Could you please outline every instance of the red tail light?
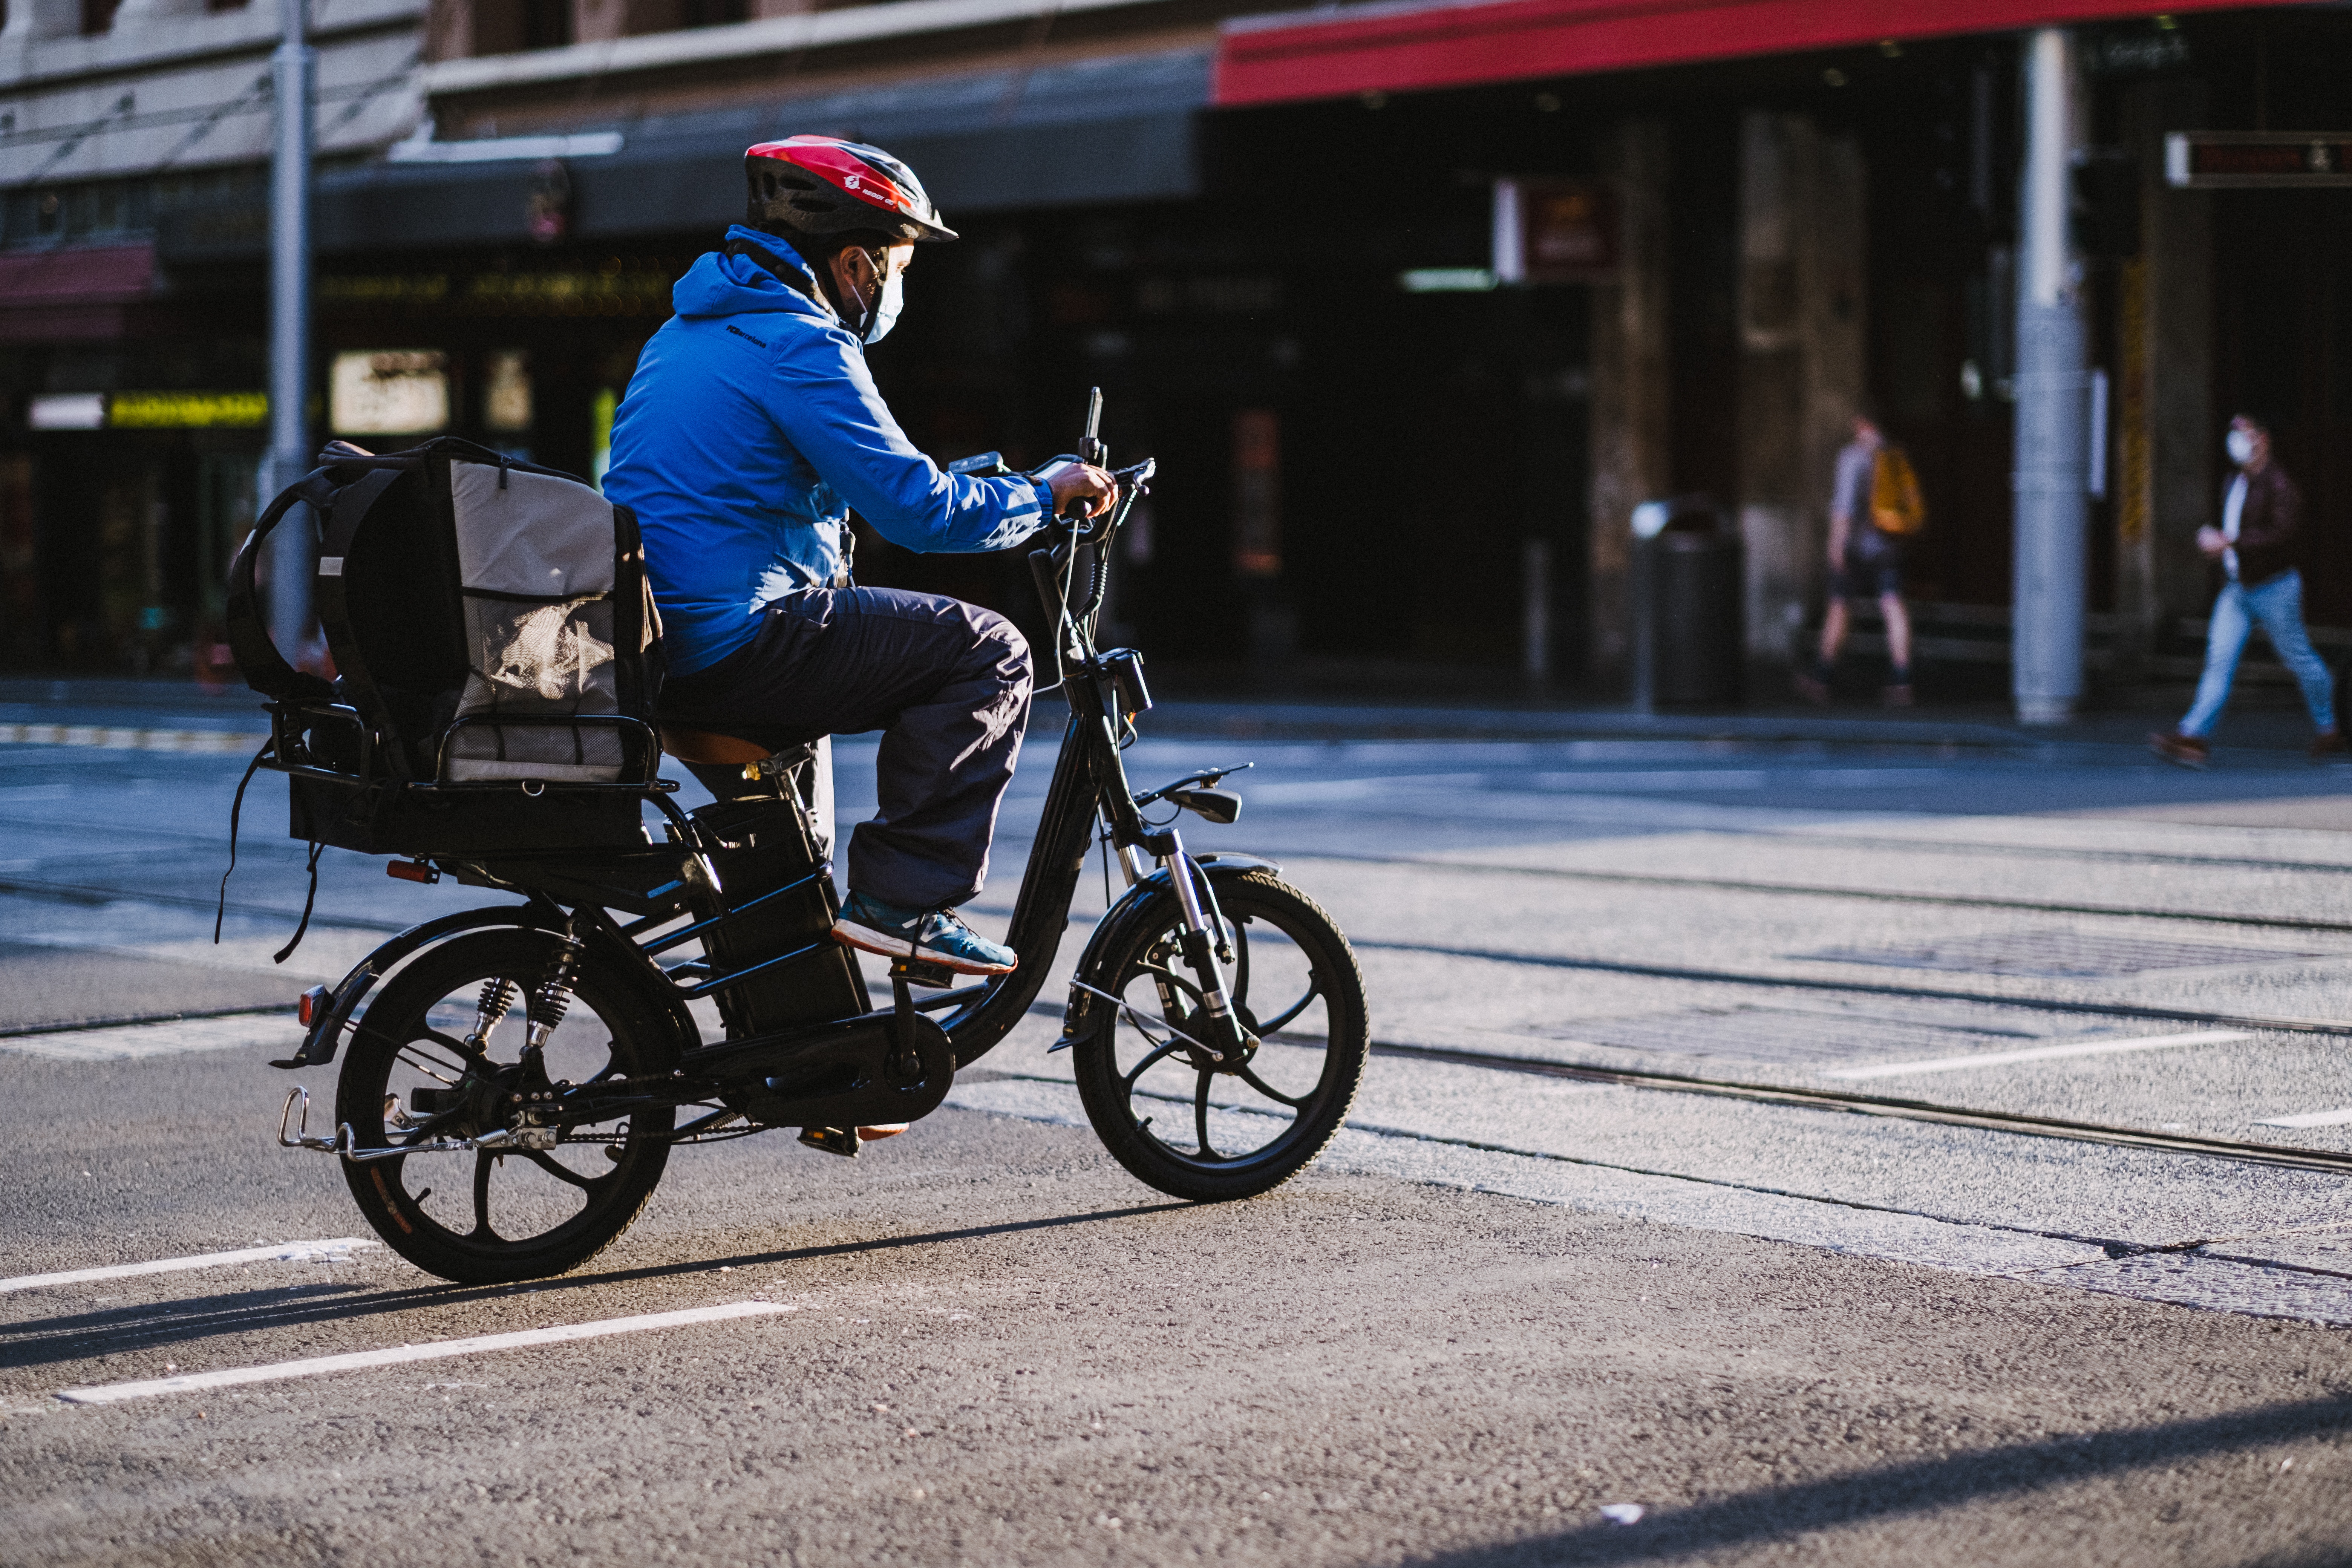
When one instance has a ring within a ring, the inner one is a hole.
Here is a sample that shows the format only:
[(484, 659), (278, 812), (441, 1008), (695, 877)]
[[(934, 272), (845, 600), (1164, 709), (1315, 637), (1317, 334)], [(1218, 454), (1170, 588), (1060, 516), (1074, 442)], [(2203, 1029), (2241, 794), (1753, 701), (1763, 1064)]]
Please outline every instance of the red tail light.
[(298, 1020), (307, 1029), (325, 1016), (330, 994), (327, 987), (318, 984), (299, 995), (297, 1007)]
[(387, 875), (393, 878), (425, 884), (433, 884), (439, 879), (439, 872), (427, 863), (421, 860), (402, 862), (395, 860), (387, 865)]

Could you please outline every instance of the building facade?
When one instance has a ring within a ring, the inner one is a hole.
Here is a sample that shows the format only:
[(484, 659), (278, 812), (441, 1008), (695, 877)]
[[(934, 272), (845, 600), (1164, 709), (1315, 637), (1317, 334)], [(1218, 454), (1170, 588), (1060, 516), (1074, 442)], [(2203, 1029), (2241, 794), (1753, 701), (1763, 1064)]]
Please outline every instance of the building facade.
[[(170, 233), (245, 251), (268, 240), (262, 196), (274, 108), (269, 64), (280, 21), (269, 0), (16, 0), (0, 32), (0, 658), (13, 668), (219, 674), (225, 566), (255, 512), (256, 469), (266, 443), (266, 284), (248, 266), (217, 278), (167, 253)], [(328, 167), (373, 159), (417, 126), (425, 0), (316, 0), (312, 30), (318, 55), (317, 146)]]
[[(2110, 682), (2177, 675), (2210, 590), (2189, 538), (2213, 510), (2228, 411), (2261, 407), (2315, 501), (2314, 620), (2352, 626), (2339, 424), (2352, 416), (2345, 194), (2308, 164), (2351, 111), (2337, 92), (2352, 26), (2329, 8), (2203, 9), (1965, 0), (1885, 35), (1885, 6), (1652, 5), (1536, 0), (1252, 16), (1229, 0), (926, 0), (803, 10), (768, 0), (436, 0), (430, 11), (319, 7), (321, 50), (406, 47), (322, 73), (317, 338), (320, 432), (388, 442), (446, 430), (591, 473), (639, 346), (667, 314), (667, 285), (740, 210), (741, 148), (801, 130), (874, 140), (909, 160), (966, 239), (926, 253), (876, 372), (917, 443), (943, 458), (992, 447), (1025, 463), (1069, 447), (1087, 387), (1104, 386), (1114, 451), (1161, 459), (1117, 613), (1156, 659), (1215, 674), (1423, 693), (1516, 690), (1530, 670), (1566, 689), (1611, 691), (1628, 656), (1630, 514), (1644, 500), (1706, 494), (1747, 542), (1746, 637), (1758, 660), (1785, 661), (1821, 606), (1829, 469), (1852, 413), (1874, 405), (1921, 468), (1934, 520), (1915, 557), (1930, 690), (2000, 692), (2010, 582), (2021, 27), (2071, 24), (2084, 79), (2074, 228), (2105, 430), (2092, 509), (2093, 666)], [(117, 335), (26, 345), (0, 488), (9, 604), (58, 604), (68, 548), (96, 552), (114, 599), (12, 625), (6, 657), (22, 666), (201, 660), (205, 531), (250, 498), (201, 499), (260, 449), (258, 430), (34, 429), (89, 393), (247, 392), (260, 386), (264, 112), (201, 200), (160, 195), (189, 152), (105, 165), (9, 166), (0, 316), (111, 311)], [(29, 230), (53, 196), (58, 214), (115, 203), (151, 273), (76, 264), (73, 301), (40, 297), (43, 258), (97, 239)], [(97, 531), (54, 521), (76, 485), (115, 483), (125, 442), (169, 447), (163, 545), (142, 544), (142, 490)], [(860, 571), (1031, 613), (1018, 561), (911, 559), (871, 545)], [(129, 419), (173, 417), (169, 402), (126, 399)], [(254, 117), (226, 112), (199, 147)]]

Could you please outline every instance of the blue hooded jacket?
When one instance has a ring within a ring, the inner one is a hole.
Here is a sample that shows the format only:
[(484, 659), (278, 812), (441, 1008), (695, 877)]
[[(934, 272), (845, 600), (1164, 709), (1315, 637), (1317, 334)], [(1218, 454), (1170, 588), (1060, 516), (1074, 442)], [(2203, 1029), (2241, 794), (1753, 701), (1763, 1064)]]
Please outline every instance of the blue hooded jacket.
[(763, 605), (784, 595), (835, 583), (850, 508), (892, 542), (919, 552), (973, 552), (1009, 547), (1043, 525), (1053, 505), (1047, 487), (1026, 479), (947, 475), (908, 442), (871, 380), (861, 342), (817, 296), (814, 275), (783, 240), (739, 225), (728, 236), (758, 245), (807, 277), (809, 293), (794, 290), (749, 257), (705, 253), (673, 287), (674, 314), (644, 349), (615, 416), (604, 493), (634, 511), (641, 527), (670, 671), (682, 675), (709, 667), (753, 638)]

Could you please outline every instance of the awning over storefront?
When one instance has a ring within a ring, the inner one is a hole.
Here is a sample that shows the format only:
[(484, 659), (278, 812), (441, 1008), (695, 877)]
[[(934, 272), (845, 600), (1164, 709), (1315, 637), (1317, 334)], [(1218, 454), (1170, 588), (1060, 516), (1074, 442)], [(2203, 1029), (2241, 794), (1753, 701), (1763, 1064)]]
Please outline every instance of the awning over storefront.
[(151, 299), (155, 275), (155, 250), (150, 244), (114, 247), (62, 248), (0, 255), (0, 342), (91, 341), (121, 335), (129, 310)]
[[(716, 228), (740, 217), (744, 147), (798, 132), (843, 135), (883, 144), (915, 168), (951, 224), (962, 216), (1013, 208), (1185, 198), (1199, 189), (1192, 121), (1208, 100), (1212, 52), (1198, 48), (914, 80), (685, 114), (572, 128), (619, 132), (622, 150), (607, 155), (544, 160), (378, 164), (321, 176), (315, 221), (316, 244), (323, 254), (530, 242), (533, 215), (560, 205), (564, 237), (593, 240)], [(249, 259), (267, 247), (267, 209), (246, 213), (204, 211), (166, 223), (160, 238), (166, 261)]]
[(1214, 102), (1225, 107), (1589, 73), (2038, 26), (2242, 6), (2222, 0), (2152, 4), (2147, 0), (1377, 0), (1370, 4), (1233, 19), (1225, 23), (1216, 65)]

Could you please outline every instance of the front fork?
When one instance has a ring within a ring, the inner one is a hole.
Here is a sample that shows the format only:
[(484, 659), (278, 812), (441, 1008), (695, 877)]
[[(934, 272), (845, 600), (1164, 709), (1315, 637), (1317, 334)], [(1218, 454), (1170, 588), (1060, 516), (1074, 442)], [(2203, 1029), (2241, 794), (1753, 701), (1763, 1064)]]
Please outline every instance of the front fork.
[[(1257, 1043), (1238, 1015), (1227, 988), (1222, 963), (1232, 960), (1233, 947), (1222, 912), (1203, 904), (1204, 875), (1184, 852), (1180, 834), (1171, 828), (1162, 830), (1169, 850), (1160, 860), (1178, 900), (1183, 925), (1182, 952), (1200, 986), (1203, 1011), (1207, 1014), (1206, 1042), (1221, 1062), (1236, 1063), (1245, 1060)], [(1123, 864), (1129, 854), (1139, 858), (1139, 850), (1122, 849)]]

